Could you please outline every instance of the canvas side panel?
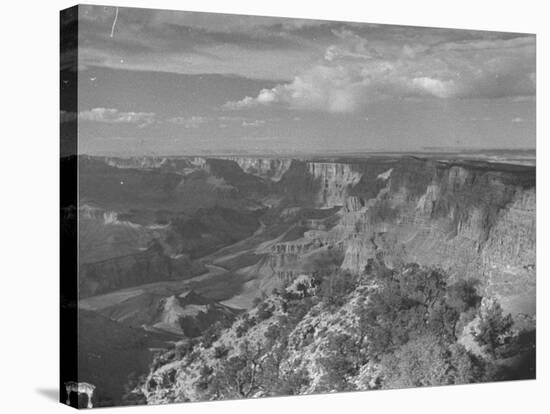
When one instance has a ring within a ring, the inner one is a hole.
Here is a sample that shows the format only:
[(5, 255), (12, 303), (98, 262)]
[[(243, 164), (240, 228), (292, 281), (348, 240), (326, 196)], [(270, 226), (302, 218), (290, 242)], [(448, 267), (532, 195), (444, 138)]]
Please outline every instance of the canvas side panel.
[(65, 389), (65, 383), (69, 381), (78, 381), (78, 343), (77, 339), (78, 317), (77, 301), (78, 297), (78, 264), (77, 198), (78, 150), (77, 123), (78, 103), (77, 79), (78, 73), (78, 6), (60, 11), (60, 210), (60, 345), (60, 401), (76, 407), (79, 399), (74, 395), (69, 401)]

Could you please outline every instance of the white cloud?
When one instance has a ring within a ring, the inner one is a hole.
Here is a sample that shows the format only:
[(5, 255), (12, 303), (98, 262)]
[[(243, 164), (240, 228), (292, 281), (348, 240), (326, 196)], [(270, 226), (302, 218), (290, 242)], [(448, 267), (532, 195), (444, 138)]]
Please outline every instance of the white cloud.
[(342, 67), (323, 66), (318, 66), (294, 79), (291, 83), (278, 85), (274, 88), (261, 90), (256, 98), (246, 97), (239, 101), (230, 101), (223, 106), (227, 109), (239, 109), (257, 106), (268, 106), (278, 104), (288, 106), (294, 109), (311, 110), (323, 110), (336, 113), (351, 112), (358, 108), (364, 101), (364, 91), (368, 83), (365, 79), (355, 78), (354, 74)]
[(521, 123), (525, 122), (525, 119), (521, 117), (516, 117), (511, 120), (512, 123)]
[(439, 98), (446, 98), (450, 97), (455, 93), (456, 89), (455, 82), (452, 80), (443, 80), (430, 77), (417, 77), (412, 79), (411, 83), (413, 87), (418, 88), (419, 92), (424, 92)]
[(296, 109), (337, 113), (355, 112), (371, 102), (390, 97), (402, 98), (429, 97), (442, 99), (455, 98), (495, 98), (533, 95), (535, 88), (533, 71), (535, 51), (534, 36), (508, 40), (482, 40), (445, 43), (431, 47), (425, 45), (405, 43), (401, 46), (375, 45), (347, 29), (335, 33), (340, 42), (326, 48), (323, 60), (311, 67), (302, 71), (289, 82), (279, 84), (272, 88), (262, 89), (257, 96), (247, 96), (240, 100), (227, 102), (223, 108), (235, 110), (246, 108), (277, 105)]
[(122, 112), (113, 108), (105, 108), (99, 107), (88, 110), (79, 112), (78, 119), (84, 121), (92, 121), (104, 123), (119, 124), (135, 124), (140, 128), (148, 126), (154, 122), (155, 118), (155, 114), (151, 112)]

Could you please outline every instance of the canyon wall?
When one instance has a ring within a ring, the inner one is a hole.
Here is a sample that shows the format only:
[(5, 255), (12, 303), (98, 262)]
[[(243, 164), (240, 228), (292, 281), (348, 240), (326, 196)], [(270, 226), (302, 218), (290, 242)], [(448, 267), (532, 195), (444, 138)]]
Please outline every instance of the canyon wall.
[[(319, 207), (343, 206), (338, 224), (328, 232), (326, 238), (343, 242), (345, 253), (341, 268), (357, 273), (362, 271), (371, 257), (382, 254), (387, 265), (394, 266), (409, 262), (442, 267), (457, 279), (479, 279), (486, 295), (497, 297), (509, 312), (534, 314), (535, 258), (535, 168), (477, 163), (445, 163), (428, 160), (406, 159), (397, 161), (389, 170), (386, 164), (377, 169), (339, 163), (311, 163), (308, 168), (311, 175), (323, 183), (317, 197)], [(373, 197), (372, 190), (375, 183), (379, 192)]]
[[(478, 278), (485, 295), (497, 297), (509, 311), (534, 314), (535, 268), (535, 167), (472, 161), (441, 161), (411, 157), (379, 157), (358, 159), (322, 159), (309, 161), (258, 157), (193, 158), (107, 159), (106, 163), (121, 168), (154, 169), (169, 170), (168, 178), (161, 180), (154, 171), (147, 179), (140, 176), (120, 176), (122, 184), (116, 185), (116, 194), (133, 188), (134, 179), (141, 191), (147, 183), (155, 203), (172, 203), (171, 207), (180, 210), (192, 201), (193, 207), (224, 203), (236, 211), (253, 206), (269, 206), (273, 226), (285, 227), (290, 216), (308, 211), (294, 225), (296, 234), (276, 242), (266, 251), (256, 250), (256, 254), (268, 257), (257, 267), (261, 270), (247, 269), (247, 274), (259, 273), (265, 279), (272, 275), (284, 279), (312, 270), (319, 262), (317, 255), (325, 255), (329, 249), (341, 253), (340, 268), (358, 274), (375, 255), (383, 258), (387, 266), (393, 267), (409, 262), (442, 267), (455, 279)], [(143, 280), (138, 271), (135, 275), (115, 276), (114, 262), (97, 265), (94, 279), (105, 279), (112, 273), (118, 287)], [(95, 217), (95, 210), (87, 213), (108, 224), (122, 223), (120, 218), (112, 214)], [(161, 192), (157, 183), (165, 184), (168, 179), (176, 184), (175, 196), (168, 190)], [(321, 220), (310, 215), (314, 210), (327, 212), (331, 213)], [(201, 172), (184, 177), (179, 174), (187, 169)], [(125, 262), (136, 258), (120, 258), (126, 269), (134, 266)], [(158, 272), (154, 271), (147, 281), (155, 280)], [(163, 263), (161, 259), (153, 255), (153, 262)], [(90, 284), (86, 289), (97, 292)], [(126, 277), (135, 282), (125, 282)]]
[(292, 163), (291, 159), (260, 158), (250, 157), (227, 157), (226, 159), (236, 162), (243, 171), (249, 174), (255, 175), (262, 178), (274, 181), (279, 181), (286, 172)]
[(361, 177), (361, 172), (354, 170), (352, 165), (345, 163), (321, 162), (309, 162), (307, 165), (309, 174), (316, 180), (320, 182), (321, 186), (321, 190), (318, 195), (318, 202), (325, 207), (341, 206), (345, 204), (349, 188), (355, 186), (359, 181)]
[(147, 250), (92, 263), (82, 263), (79, 267), (79, 296), (82, 298), (142, 284), (155, 282), (169, 280), (176, 276), (175, 265), (169, 257), (165, 255), (160, 244), (154, 243)]

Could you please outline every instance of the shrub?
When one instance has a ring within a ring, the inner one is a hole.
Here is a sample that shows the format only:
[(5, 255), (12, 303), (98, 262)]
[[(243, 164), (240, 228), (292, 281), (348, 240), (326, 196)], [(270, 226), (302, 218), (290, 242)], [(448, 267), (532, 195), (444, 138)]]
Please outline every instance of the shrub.
[(218, 321), (203, 332), (202, 339), (203, 346), (208, 349), (220, 336), (223, 329), (223, 325), (222, 323)]
[(244, 315), (241, 320), (240, 324), (236, 326), (236, 334), (238, 338), (242, 337), (250, 328), (256, 324), (256, 319), (248, 315)]
[(357, 277), (348, 272), (335, 272), (322, 279), (318, 291), (318, 295), (324, 304), (330, 307), (339, 307), (345, 304), (346, 298), (357, 286), (358, 281)]
[(487, 307), (480, 312), (480, 321), (477, 330), (474, 334), (475, 339), (478, 344), (483, 347), (488, 354), (493, 358), (498, 358), (504, 353), (511, 340), (511, 329), (513, 325), (513, 320), (510, 314), (504, 316), (500, 304), (493, 300)]
[(229, 351), (229, 349), (223, 345), (219, 345), (214, 348), (214, 358), (219, 359), (226, 357)]
[(381, 361), (384, 388), (394, 388), (432, 386), (451, 384), (459, 384), (477, 382), (482, 378), (483, 372), (480, 363), (460, 345), (456, 344), (448, 345), (437, 336), (430, 333), (408, 342), (392, 353), (385, 354)]
[(261, 302), (258, 307), (257, 314), (258, 321), (262, 321), (269, 318), (273, 315), (274, 309), (273, 305), (269, 304), (270, 303), (263, 301), (265, 302)]
[(362, 352), (360, 343), (353, 337), (347, 334), (333, 333), (329, 337), (326, 347), (327, 351), (325, 356), (319, 359), (319, 363), (324, 369), (325, 373), (321, 380), (321, 389), (325, 391), (337, 390), (338, 391), (352, 390), (355, 387), (347, 381), (349, 377), (357, 374), (359, 369), (366, 361)]
[(308, 387), (311, 382), (308, 371), (304, 368), (296, 370), (292, 370), (283, 376), (276, 391), (277, 395), (299, 395), (304, 387)]
[(447, 304), (459, 312), (464, 312), (472, 308), (475, 308), (479, 306), (481, 302), (481, 297), (478, 295), (476, 287), (479, 285), (479, 281), (475, 279), (471, 279), (467, 280), (461, 280), (452, 285), (447, 288), (446, 299)]

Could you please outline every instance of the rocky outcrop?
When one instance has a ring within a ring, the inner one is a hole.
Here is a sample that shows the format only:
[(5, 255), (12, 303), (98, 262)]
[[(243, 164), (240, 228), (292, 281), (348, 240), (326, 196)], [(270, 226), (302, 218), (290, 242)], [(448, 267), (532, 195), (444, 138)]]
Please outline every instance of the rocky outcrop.
[(226, 158), (236, 162), (243, 171), (249, 174), (255, 175), (262, 178), (271, 180), (276, 182), (279, 181), (286, 172), (292, 163), (291, 159), (261, 158), (245, 157), (230, 157)]
[(491, 229), (481, 251), (481, 259), (483, 266), (483, 272), (486, 282), (486, 295), (497, 298), (506, 310), (516, 313), (524, 313), (532, 315), (536, 312), (536, 230), (535, 191), (531, 189), (517, 194), (507, 208), (502, 210), (495, 224)]
[(321, 191), (318, 195), (318, 202), (324, 207), (341, 206), (345, 204), (348, 193), (348, 188), (358, 183), (361, 178), (361, 173), (354, 170), (352, 164), (331, 162), (309, 162), (307, 165), (309, 173), (313, 176), (315, 180), (319, 181), (321, 186)]
[(345, 203), (344, 208), (346, 212), (356, 212), (362, 209), (364, 204), (360, 197), (356, 196), (349, 196), (345, 198)]
[(188, 173), (198, 168), (198, 169), (202, 168), (204, 164), (204, 160), (197, 157), (192, 159), (177, 157), (166, 157), (144, 156), (138, 157), (130, 157), (126, 158), (116, 157), (105, 157), (104, 162), (109, 166), (122, 169), (156, 170), (177, 173)]
[[(411, 262), (444, 268), (453, 278), (478, 279), (486, 294), (498, 296), (507, 311), (533, 313), (535, 270), (535, 170), (530, 167), (493, 164), (472, 161), (456, 162), (441, 162), (416, 158), (374, 159), (366, 161), (305, 162), (295, 161), (280, 182), (284, 192), (290, 192), (286, 199), (298, 203), (309, 194), (316, 207), (342, 207), (330, 217), (332, 221), (303, 218), (297, 224), (306, 228), (295, 240), (285, 240), (273, 244), (264, 267), (277, 277), (286, 280), (304, 272), (305, 264), (313, 262), (309, 256), (320, 249), (329, 248), (343, 251), (342, 269), (361, 274), (370, 259), (381, 254), (387, 266), (393, 267)], [(296, 208), (289, 207), (282, 210), (281, 217), (286, 220), (297, 214)]]
[(120, 220), (118, 212), (105, 210), (84, 204), (79, 209), (80, 218), (83, 219), (102, 220), (104, 225), (115, 225), (126, 226), (135, 229), (140, 229), (144, 227), (140, 225), (126, 220)]
[(160, 168), (168, 162), (168, 159), (165, 157), (156, 157), (145, 156), (141, 157), (130, 157), (126, 158), (116, 157), (109, 157), (105, 158), (105, 163), (110, 166), (118, 168), (134, 168), (145, 169)]
[[(340, 224), (346, 229), (346, 252), (342, 267), (357, 273), (361, 272), (369, 259), (378, 253), (384, 254), (387, 265), (414, 262), (426, 265), (442, 266), (455, 278), (478, 278), (491, 294), (504, 295), (524, 289), (534, 290), (535, 210), (534, 170), (515, 171), (502, 166), (454, 165), (422, 161), (417, 161), (411, 174), (411, 165), (405, 171), (397, 166), (387, 178), (388, 182), (375, 198), (368, 201), (365, 210), (357, 213), (358, 202), (354, 199), (343, 212)], [(531, 311), (524, 304), (512, 303), (507, 310), (519, 312)], [(526, 302), (535, 303), (533, 294)], [(413, 184), (411, 178), (415, 174), (419, 175)], [(504, 307), (508, 304), (503, 298)]]

